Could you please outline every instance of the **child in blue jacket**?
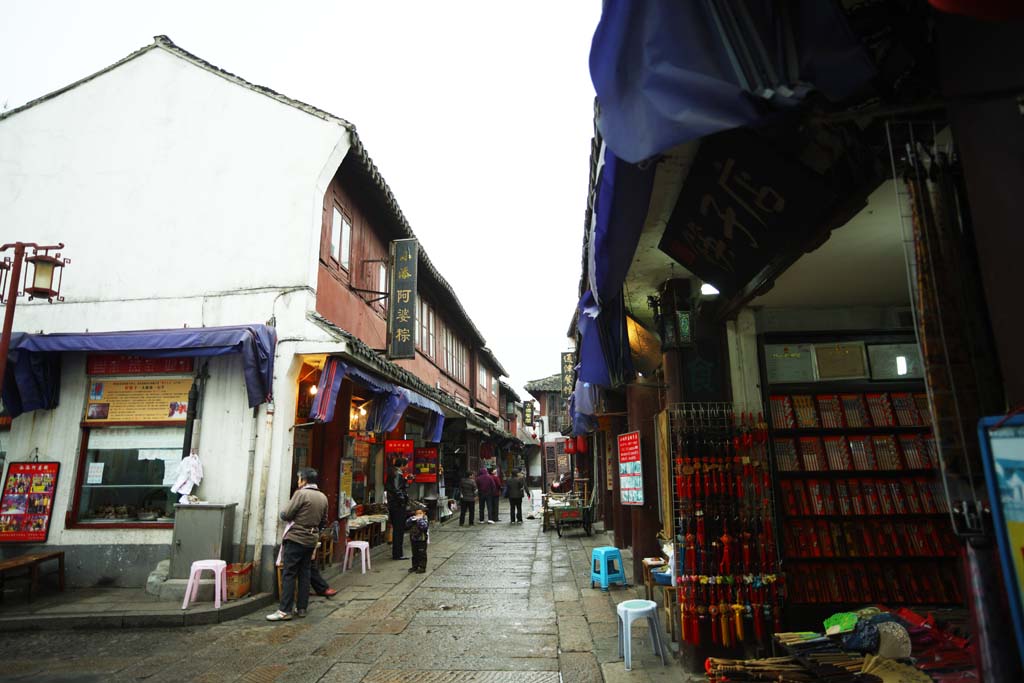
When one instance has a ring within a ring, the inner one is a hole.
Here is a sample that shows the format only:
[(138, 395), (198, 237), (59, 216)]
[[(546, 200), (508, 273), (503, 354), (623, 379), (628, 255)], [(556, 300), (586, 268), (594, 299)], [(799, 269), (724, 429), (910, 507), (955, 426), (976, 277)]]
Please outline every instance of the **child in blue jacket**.
[(427, 556), (427, 548), (429, 537), (429, 520), (427, 519), (425, 506), (418, 504), (414, 514), (407, 519), (406, 524), (412, 547), (412, 565), (408, 572), (422, 574), (426, 572)]

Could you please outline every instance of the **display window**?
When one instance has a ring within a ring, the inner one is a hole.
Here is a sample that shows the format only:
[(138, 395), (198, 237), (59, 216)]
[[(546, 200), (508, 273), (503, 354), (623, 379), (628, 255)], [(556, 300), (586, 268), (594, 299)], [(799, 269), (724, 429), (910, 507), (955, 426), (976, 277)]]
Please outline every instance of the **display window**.
[(75, 524), (84, 525), (170, 526), (173, 522), (175, 496), (170, 490), (178, 473), (185, 431), (183, 427), (139, 427), (84, 428), (82, 440), (75, 508)]

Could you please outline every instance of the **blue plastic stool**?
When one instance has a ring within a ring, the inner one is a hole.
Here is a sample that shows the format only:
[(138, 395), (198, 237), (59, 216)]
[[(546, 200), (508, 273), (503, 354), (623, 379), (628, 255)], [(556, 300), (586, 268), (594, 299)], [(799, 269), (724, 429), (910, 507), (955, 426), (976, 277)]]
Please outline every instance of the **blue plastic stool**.
[(635, 599), (622, 602), (617, 605), (618, 637), (618, 655), (624, 657), (625, 671), (631, 670), (631, 626), (633, 621), (644, 618), (648, 619), (651, 641), (655, 654), (660, 655), (663, 666), (667, 664), (665, 647), (658, 617), (658, 604), (652, 601)]
[(619, 582), (624, 586), (628, 585), (625, 575), (623, 562), (620, 550), (613, 546), (595, 547), (592, 552), (592, 558), (591, 587), (594, 588), (595, 582), (599, 582), (602, 591), (608, 591), (610, 583)]

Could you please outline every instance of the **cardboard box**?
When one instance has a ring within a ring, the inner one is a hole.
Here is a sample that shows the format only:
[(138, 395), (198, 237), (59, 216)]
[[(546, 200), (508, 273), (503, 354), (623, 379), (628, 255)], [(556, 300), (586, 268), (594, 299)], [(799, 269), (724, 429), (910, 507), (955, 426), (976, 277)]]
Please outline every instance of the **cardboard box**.
[(227, 565), (227, 589), (228, 599), (238, 599), (244, 597), (249, 594), (251, 589), (252, 563), (248, 562), (245, 563), (233, 563)]

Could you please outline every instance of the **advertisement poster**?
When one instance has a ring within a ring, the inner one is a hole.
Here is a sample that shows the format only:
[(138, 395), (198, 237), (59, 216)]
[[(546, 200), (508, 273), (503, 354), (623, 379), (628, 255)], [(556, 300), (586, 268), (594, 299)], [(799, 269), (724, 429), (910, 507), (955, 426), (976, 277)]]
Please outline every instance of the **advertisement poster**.
[(118, 423), (123, 422), (184, 423), (188, 407), (188, 394), (193, 382), (192, 378), (120, 380), (109, 380), (97, 381), (91, 378), (84, 422), (90, 424)]
[(644, 504), (644, 495), (640, 440), (639, 432), (629, 432), (618, 436), (620, 491), (621, 504), (626, 505), (635, 505), (639, 506)]
[(352, 498), (353, 480), (353, 461), (350, 459), (341, 459), (340, 464), (338, 511), (339, 518), (346, 517), (351, 512), (347, 502)]
[(412, 476), (412, 465), (414, 450), (414, 440), (385, 440), (385, 463), (387, 467), (391, 467), (398, 458), (404, 459), (406, 462), (405, 470), (407, 479)]
[(437, 483), (438, 451), (436, 448), (424, 448), (415, 448), (413, 471), (414, 473), (414, 482), (419, 483)]
[(59, 470), (59, 462), (12, 462), (8, 468), (0, 501), (0, 542), (45, 542), (48, 535)]

